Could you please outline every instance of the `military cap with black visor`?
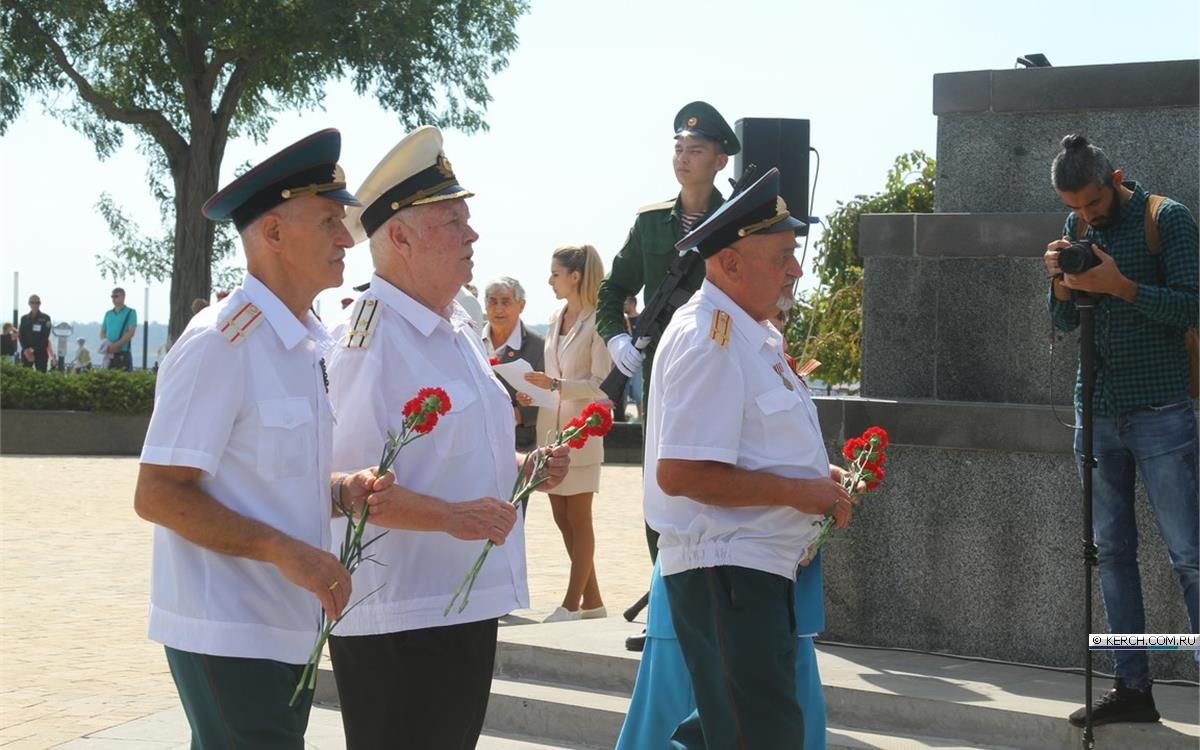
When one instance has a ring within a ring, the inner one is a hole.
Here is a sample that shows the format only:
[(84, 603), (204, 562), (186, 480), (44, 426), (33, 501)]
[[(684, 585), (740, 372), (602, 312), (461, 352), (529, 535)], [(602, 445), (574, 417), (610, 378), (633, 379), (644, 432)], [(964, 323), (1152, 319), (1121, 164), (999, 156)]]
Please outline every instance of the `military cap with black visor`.
[(346, 188), (345, 175), (337, 162), (340, 155), (341, 137), (339, 130), (330, 128), (315, 133), (290, 145), (235, 179), (207, 200), (202, 209), (204, 216), (215, 221), (232, 219), (239, 232), (267, 212), (288, 200), (307, 195), (314, 195), (349, 206), (359, 206), (359, 202)]
[(460, 198), (470, 198), (474, 194), (459, 184), (451, 165), (443, 151), (443, 138), (440, 130), (432, 126), (421, 126), (406, 136), (379, 162), (356, 192), (361, 208), (348, 211), (344, 222), (356, 243), (367, 239), (396, 213), (404, 208)]
[(779, 194), (779, 169), (772, 168), (744, 190), (731, 197), (714, 212), (709, 218), (678, 242), (675, 248), (681, 252), (695, 248), (705, 260), (745, 237), (756, 234), (768, 234), (789, 231), (795, 233), (805, 227), (806, 223), (792, 216)]
[(679, 110), (674, 120), (675, 138), (688, 136), (701, 138), (712, 141), (720, 145), (726, 155), (736, 155), (741, 149), (741, 144), (734, 131), (715, 108), (703, 101), (696, 101), (688, 104)]

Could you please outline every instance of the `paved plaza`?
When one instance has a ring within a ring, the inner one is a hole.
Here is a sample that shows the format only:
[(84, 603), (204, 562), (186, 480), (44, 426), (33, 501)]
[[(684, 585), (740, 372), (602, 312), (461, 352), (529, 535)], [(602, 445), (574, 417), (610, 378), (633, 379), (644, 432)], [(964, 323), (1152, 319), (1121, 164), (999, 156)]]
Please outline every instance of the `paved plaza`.
[[(45, 749), (179, 706), (161, 647), (145, 638), (153, 526), (135, 516), (132, 499), (137, 467), (136, 458), (44, 457), (0, 457), (0, 627), (0, 746), (8, 750)], [(650, 573), (641, 519), (640, 466), (605, 466), (594, 510), (597, 541), (597, 575), (610, 615), (617, 616), (643, 592)], [(538, 620), (559, 604), (570, 565), (544, 495), (534, 495), (528, 513), (528, 558), (532, 609), (514, 614)]]

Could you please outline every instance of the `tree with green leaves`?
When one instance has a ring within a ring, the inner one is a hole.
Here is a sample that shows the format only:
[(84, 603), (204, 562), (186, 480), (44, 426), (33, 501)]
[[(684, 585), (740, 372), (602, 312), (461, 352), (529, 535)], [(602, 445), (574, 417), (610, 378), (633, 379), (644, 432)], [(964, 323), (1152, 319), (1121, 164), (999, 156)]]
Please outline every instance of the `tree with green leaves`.
[(820, 360), (823, 365), (813, 376), (829, 384), (859, 382), (861, 375), (862, 299), (863, 265), (858, 250), (859, 217), (871, 213), (931, 213), (934, 207), (935, 161), (920, 150), (898, 156), (889, 172), (884, 190), (872, 195), (859, 195), (845, 204), (839, 200), (836, 210), (826, 218), (824, 234), (816, 244), (813, 271), (819, 280), (819, 286), (808, 293), (801, 295), (789, 321), (786, 336), (789, 351), (801, 364), (811, 357)]
[(176, 337), (189, 319), (192, 299), (210, 296), (213, 265), (233, 252), (233, 237), (201, 216), (202, 203), (217, 190), (222, 159), (230, 137), (265, 138), (278, 112), (320, 106), (327, 84), (348, 78), (359, 95), (369, 95), (395, 114), (405, 127), (432, 124), (471, 132), (486, 127), (483, 114), (490, 97), (485, 81), (504, 67), (517, 42), (515, 23), (527, 9), (527, 0), (347, 0), (340, 2), (309, 0), (0, 0), (0, 135), (19, 114), (28, 97), (43, 101), (49, 113), (91, 139), (101, 160), (113, 154), (131, 129), (149, 162), (150, 188), (174, 228), (158, 238), (145, 238), (107, 194), (97, 204), (117, 240), (112, 257), (100, 259), (102, 273), (135, 273), (149, 280), (171, 279), (169, 335)]

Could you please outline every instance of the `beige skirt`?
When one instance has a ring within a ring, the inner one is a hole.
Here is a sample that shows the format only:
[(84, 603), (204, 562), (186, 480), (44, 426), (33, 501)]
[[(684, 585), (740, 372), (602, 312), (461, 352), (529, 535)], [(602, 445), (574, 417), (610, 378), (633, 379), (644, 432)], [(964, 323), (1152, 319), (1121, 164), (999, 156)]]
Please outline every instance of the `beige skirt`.
[(589, 492), (594, 493), (598, 492), (601, 464), (589, 464), (578, 466), (572, 465), (564, 481), (559, 485), (548, 491), (548, 494), (561, 495), (571, 495)]

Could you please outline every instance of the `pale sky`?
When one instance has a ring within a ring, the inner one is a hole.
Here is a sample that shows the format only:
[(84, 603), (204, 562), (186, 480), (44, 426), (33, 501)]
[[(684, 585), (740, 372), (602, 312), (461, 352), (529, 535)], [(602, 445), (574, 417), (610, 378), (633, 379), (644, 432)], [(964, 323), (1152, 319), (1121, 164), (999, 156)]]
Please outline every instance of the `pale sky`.
[[(552, 250), (565, 243), (594, 243), (607, 264), (618, 251), (639, 206), (674, 197), (678, 189), (670, 166), (673, 116), (684, 103), (700, 98), (716, 106), (731, 124), (741, 117), (809, 118), (812, 143), (822, 154), (814, 214), (824, 217), (842, 200), (881, 189), (893, 158), (916, 148), (935, 154), (937, 122), (931, 111), (933, 74), (941, 72), (1012, 68), (1017, 55), (1043, 51), (1056, 66), (1200, 58), (1200, 4), (1187, 0), (1155, 2), (1148, 13), (1129, 1), (1011, 0), (991, 4), (936, 0), (835, 2), (775, 1), (537, 0), (518, 26), (520, 42), (506, 69), (488, 83), (494, 99), (485, 115), (492, 130), (471, 135), (448, 130), (444, 149), (462, 183), (477, 194), (469, 203), (477, 232), (475, 282), (480, 288), (497, 275), (516, 276), (528, 290), (527, 322), (544, 323), (556, 305), (546, 281)], [(13, 306), (13, 272), (20, 274), (18, 308), (23, 315), (29, 294), (38, 293), (53, 320), (95, 321), (109, 305), (111, 282), (101, 278), (93, 257), (112, 245), (106, 226), (94, 208), (101, 192), (109, 192), (148, 229), (158, 232), (158, 209), (146, 187), (146, 164), (131, 132), (119, 154), (101, 163), (87, 139), (45, 113), (46, 103), (31, 101), (0, 143), (3, 212), (0, 216), (0, 306), (7, 320)], [(392, 114), (340, 84), (328, 91), (325, 111), (281, 112), (266, 142), (231, 141), (224, 160), (222, 185), (242, 161), (256, 162), (319, 128), (336, 127), (343, 133), (342, 163), (353, 190), (405, 132)], [(350, 250), (344, 289), (326, 291), (317, 300), (327, 318), (350, 287), (369, 278), (370, 260), (364, 244)], [(149, 321), (167, 322), (166, 283), (150, 285)], [(122, 279), (132, 304), (146, 320), (143, 279)], [(717, 185), (728, 194), (728, 168)]]

